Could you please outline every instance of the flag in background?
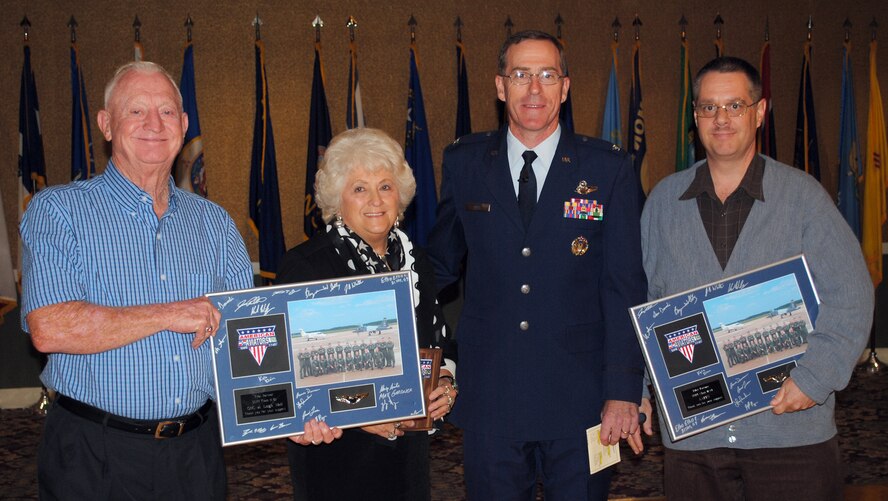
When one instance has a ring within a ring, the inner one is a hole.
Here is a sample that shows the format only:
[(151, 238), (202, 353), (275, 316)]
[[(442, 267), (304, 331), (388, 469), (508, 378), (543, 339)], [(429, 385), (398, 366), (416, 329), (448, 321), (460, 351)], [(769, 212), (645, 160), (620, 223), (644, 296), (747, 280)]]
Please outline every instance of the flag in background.
[(2, 193), (0, 193), (0, 324), (3, 324), (3, 316), (8, 312), (17, 306), (17, 295), (16, 280), (12, 262), (10, 242), (8, 236), (5, 215), (2, 198)]
[(189, 40), (185, 46), (180, 88), (183, 100), (183, 108), (189, 118), (189, 124), (185, 135), (183, 148), (177, 159), (176, 170), (178, 177), (177, 184), (181, 189), (207, 197), (207, 188), (202, 139), (197, 106), (193, 45)]
[(885, 192), (888, 181), (885, 170), (885, 160), (888, 155), (888, 138), (886, 138), (886, 125), (876, 65), (877, 42), (873, 39), (870, 43), (869, 61), (870, 65), (870, 84), (864, 182), (864, 207), (862, 219), (862, 248), (874, 286), (882, 282), (882, 226), (886, 220), (886, 201)]
[(640, 180), (644, 180), (646, 173), (645, 165), (646, 144), (645, 125), (641, 85), (640, 39), (636, 39), (633, 46), (632, 55), (632, 77), (630, 81), (629, 123), (627, 137), (629, 143), (628, 148), (630, 155), (633, 159), (635, 170)]
[(276, 277), (278, 261), (285, 251), (284, 237), (282, 227), (274, 142), (264, 58), (264, 43), (260, 40), (255, 41), (256, 73), (256, 108), (251, 165), (249, 203), (250, 226), (259, 241), (259, 252), (260, 274), (267, 281), (273, 281)]
[(689, 63), (689, 50), (687, 39), (683, 37), (681, 45), (679, 62), (681, 78), (680, 85), (679, 110), (677, 125), (676, 161), (675, 170), (680, 171), (692, 166), (695, 162), (695, 124), (693, 118), (693, 106), (692, 81)]
[(346, 124), (346, 128), (349, 129), (366, 126), (362, 103), (362, 98), (359, 80), (357, 61), (356, 44), (353, 39), (349, 45), (350, 58), (349, 67), (349, 80)]
[(757, 148), (758, 152), (775, 159), (777, 158), (775, 126), (774, 125), (774, 112), (771, 88), (771, 70), (770, 43), (767, 39), (763, 45), (761, 54), (760, 71), (762, 82), (762, 99), (766, 99), (766, 112), (761, 125), (758, 131), (758, 141)]
[[(569, 132), (574, 132), (574, 122), (572, 108), (572, 102), (570, 90), (568, 89), (567, 97), (560, 107), (559, 119), (562, 126)], [(566, 50), (566, 46), (563, 39), (559, 34), (558, 39), (562, 46), (562, 48)]]
[(90, 179), (95, 173), (95, 166), (91, 136), (90, 119), (83, 75), (79, 61), (79, 53), (76, 43), (72, 41), (70, 51), (70, 61), (72, 96), (72, 126), (71, 149), (71, 181)]
[(802, 71), (799, 90), (794, 158), (793, 165), (807, 172), (819, 181), (820, 175), (819, 158), (813, 95), (810, 72), (811, 56), (811, 41), (806, 41), (804, 47)]
[(422, 247), (426, 246), (429, 233), (434, 225), (437, 202), (434, 171), (422, 91), (418, 69), (417, 53), (415, 43), (410, 44), (410, 72), (407, 107), (407, 115), (405, 145), (405, 158), (413, 170), (416, 181), (416, 194), (405, 214), (406, 232), (414, 243)]
[(856, 118), (856, 113), (850, 57), (851, 41), (845, 41), (843, 49), (843, 58), (840, 123), (838, 208), (859, 240), (860, 236), (860, 222), (859, 183), (862, 178), (860, 168), (860, 152)]
[(609, 78), (606, 99), (602, 128), (600, 138), (622, 147), (621, 130), (620, 102), (617, 75), (617, 49), (618, 45), (615, 41), (612, 45), (612, 66)]
[(456, 44), (457, 80), (457, 107), (455, 133), (455, 139), (472, 133), (468, 81), (464, 46), (462, 42), (458, 40)]
[(321, 43), (316, 41), (311, 95), (310, 114), (304, 198), (304, 234), (306, 239), (311, 238), (318, 229), (324, 229), (323, 219), (314, 199), (314, 187), (318, 166), (332, 137), (332, 130), (331, 123), (325, 90), (325, 77), (321, 57)]
[(30, 46), (24, 45), (24, 60), (21, 78), (19, 121), (19, 157), (18, 161), (20, 183), (20, 211), (23, 213), (32, 196), (46, 186), (45, 162), (35, 78), (31, 67)]

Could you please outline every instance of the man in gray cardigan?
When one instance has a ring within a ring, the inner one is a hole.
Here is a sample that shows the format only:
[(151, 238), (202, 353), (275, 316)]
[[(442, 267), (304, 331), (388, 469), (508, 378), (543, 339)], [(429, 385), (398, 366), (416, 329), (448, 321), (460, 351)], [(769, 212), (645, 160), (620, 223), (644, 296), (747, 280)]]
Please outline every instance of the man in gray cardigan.
[(808, 349), (771, 401), (772, 409), (673, 443), (665, 428), (661, 430), (665, 448), (665, 494), (671, 500), (841, 499), (843, 483), (834, 419), (835, 392), (845, 387), (868, 337), (874, 306), (874, 292), (858, 243), (822, 186), (806, 173), (756, 153), (755, 139), (766, 109), (757, 69), (742, 59), (726, 57), (713, 60), (701, 69), (694, 82), (695, 122), (708, 158), (689, 169), (666, 178), (653, 189), (642, 214), (642, 245), (651, 301), (802, 253), (806, 256), (821, 303), (815, 329), (808, 338)]

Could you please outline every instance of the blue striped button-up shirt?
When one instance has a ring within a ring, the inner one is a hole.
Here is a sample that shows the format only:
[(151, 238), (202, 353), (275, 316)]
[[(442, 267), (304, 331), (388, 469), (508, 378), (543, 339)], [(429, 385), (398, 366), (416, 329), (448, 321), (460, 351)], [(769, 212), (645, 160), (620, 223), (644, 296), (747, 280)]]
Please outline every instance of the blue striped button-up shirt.
[[(203, 198), (177, 189), (171, 179), (169, 207), (162, 217), (155, 216), (152, 197), (123, 176), (110, 161), (104, 173), (89, 180), (42, 190), (31, 202), (22, 219), (23, 269), (22, 327), (28, 332), (26, 314), (43, 306), (74, 301), (112, 307), (120, 307), (173, 302), (190, 299), (211, 292), (252, 287), (252, 268), (241, 236), (225, 209)], [(209, 341), (196, 350), (189, 346), (194, 336), (170, 331), (162, 331), (128, 345), (93, 355), (51, 353), (41, 378), (48, 388), (112, 413), (138, 419), (162, 419), (192, 413), (214, 394)]]

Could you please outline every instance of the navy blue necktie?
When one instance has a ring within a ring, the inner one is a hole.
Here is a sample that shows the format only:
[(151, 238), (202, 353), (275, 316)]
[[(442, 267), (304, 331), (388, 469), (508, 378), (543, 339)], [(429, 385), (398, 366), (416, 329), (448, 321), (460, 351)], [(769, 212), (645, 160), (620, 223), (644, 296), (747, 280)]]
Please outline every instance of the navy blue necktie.
[(522, 155), (524, 162), (519, 178), (518, 203), (525, 229), (528, 227), (537, 201), (537, 184), (535, 175), (532, 166), (533, 161), (537, 158), (537, 154), (531, 150), (527, 150)]

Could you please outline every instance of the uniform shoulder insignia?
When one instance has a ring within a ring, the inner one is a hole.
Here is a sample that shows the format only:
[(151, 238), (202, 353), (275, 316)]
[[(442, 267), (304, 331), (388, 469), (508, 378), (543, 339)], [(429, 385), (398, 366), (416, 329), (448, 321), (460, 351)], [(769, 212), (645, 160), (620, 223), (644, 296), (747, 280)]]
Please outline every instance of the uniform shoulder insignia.
[(585, 147), (590, 147), (599, 150), (603, 150), (621, 154), (624, 150), (619, 146), (596, 137), (591, 137), (577, 134), (576, 139), (577, 143)]
[(462, 145), (471, 144), (480, 142), (488, 140), (494, 131), (475, 133), (463, 136), (462, 136), (454, 140), (447, 148), (450, 149)]

